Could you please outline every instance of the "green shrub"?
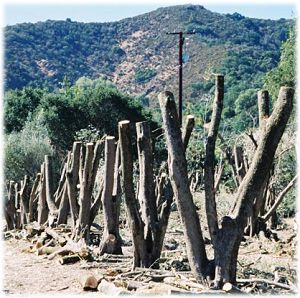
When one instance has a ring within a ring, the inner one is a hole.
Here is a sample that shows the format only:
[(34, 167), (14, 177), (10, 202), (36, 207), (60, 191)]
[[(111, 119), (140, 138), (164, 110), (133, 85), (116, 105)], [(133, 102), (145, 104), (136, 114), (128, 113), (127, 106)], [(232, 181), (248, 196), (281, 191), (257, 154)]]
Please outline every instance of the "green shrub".
[(52, 155), (54, 151), (51, 145), (49, 136), (43, 122), (43, 117), (41, 112), (34, 121), (28, 120), (21, 131), (17, 132), (13, 132), (10, 134), (5, 136), (5, 178), (11, 180), (18, 181), (23, 179), (24, 175), (28, 175), (32, 177), (38, 172), (40, 171), (40, 167), (44, 159), (44, 155)]
[(152, 78), (157, 74), (157, 71), (154, 69), (146, 68), (144, 69), (140, 69), (135, 72), (135, 79), (136, 83), (143, 83), (148, 81)]

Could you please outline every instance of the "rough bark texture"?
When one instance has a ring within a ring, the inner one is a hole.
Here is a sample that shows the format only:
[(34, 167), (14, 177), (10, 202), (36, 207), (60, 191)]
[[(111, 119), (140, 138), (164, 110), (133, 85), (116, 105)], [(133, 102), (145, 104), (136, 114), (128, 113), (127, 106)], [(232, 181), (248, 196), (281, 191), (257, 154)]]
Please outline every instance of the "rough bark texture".
[(274, 203), (268, 211), (263, 217), (264, 222), (266, 222), (268, 221), (270, 217), (272, 217), (280, 203), (281, 203), (283, 199), (288, 192), (295, 184), (297, 180), (297, 174), (289, 183), (280, 193), (276, 199)]
[(51, 227), (52, 226), (57, 223), (58, 209), (55, 203), (54, 196), (54, 183), (53, 176), (52, 161), (52, 157), (47, 155), (45, 155), (45, 160), (44, 164), (45, 170), (44, 168), (45, 174), (46, 199), (49, 212), (48, 219), (48, 223)]
[(200, 223), (189, 187), (187, 171), (187, 167), (183, 145), (174, 98), (171, 92), (167, 91), (159, 94), (159, 100), (162, 113), (163, 122), (165, 131), (169, 155), (168, 162), (170, 178), (175, 199), (183, 225), (188, 257), (192, 270), (196, 277), (203, 280), (206, 276), (208, 261), (206, 254)]
[(221, 74), (216, 76), (216, 81), (215, 96), (213, 104), (213, 110), (206, 143), (206, 148), (204, 168), (204, 177), (206, 212), (208, 225), (211, 238), (213, 244), (215, 244), (215, 237), (217, 233), (218, 229), (218, 222), (216, 206), (215, 195), (214, 169), (215, 167), (214, 160), (215, 162), (215, 145), (218, 134), (218, 130), (223, 106), (224, 90), (224, 78)]
[(189, 115), (186, 117), (186, 121), (183, 129), (182, 136), (183, 145), (185, 149), (186, 149), (189, 142), (190, 137), (193, 130), (195, 124), (195, 120), (193, 115)]
[(15, 225), (15, 214), (16, 212), (15, 203), (14, 186), (14, 182), (10, 180), (7, 186), (7, 194), (5, 202), (5, 217), (7, 224), (7, 229), (10, 230), (14, 229)]
[(48, 217), (48, 209), (46, 199), (46, 192), (45, 173), (45, 169), (44, 162), (41, 166), (41, 177), (39, 187), (39, 191), (38, 210), (38, 222), (39, 224), (43, 224), (47, 221)]
[(84, 238), (89, 243), (89, 220), (91, 204), (91, 184), (92, 170), (94, 143), (86, 143), (86, 153), (84, 165), (82, 169), (80, 191), (79, 195), (80, 207), (79, 215), (76, 227), (75, 235), (76, 239)]
[(79, 165), (81, 146), (82, 146), (81, 142), (74, 142), (73, 145), (71, 162), (68, 164), (66, 173), (67, 191), (68, 195), (71, 214), (73, 228), (75, 227), (79, 212), (79, 207), (77, 201), (77, 184), (79, 173)]
[(38, 173), (34, 182), (33, 186), (31, 190), (29, 202), (29, 222), (31, 222), (35, 220), (37, 220), (37, 218), (35, 210), (36, 210), (35, 206), (35, 202), (36, 195), (41, 178), (41, 174), (39, 173)]
[(267, 121), (265, 129), (262, 134), (252, 162), (249, 169), (238, 190), (237, 197), (237, 202), (234, 207), (232, 217), (227, 216), (223, 218), (222, 227), (218, 233), (215, 250), (215, 256), (216, 272), (215, 283), (216, 287), (220, 287), (225, 282), (236, 283), (236, 267), (238, 251), (243, 234), (249, 218), (253, 210), (253, 204), (255, 199), (260, 197), (263, 190), (265, 180), (272, 166), (276, 149), (281, 138), (292, 110), (294, 90), (292, 88), (282, 87), (275, 105), (272, 115)]
[(119, 233), (119, 202), (113, 200), (112, 196), (114, 184), (115, 155), (115, 138), (108, 136), (105, 141), (105, 154), (104, 177), (104, 183), (102, 197), (103, 210), (104, 220), (104, 230), (102, 238), (99, 249), (100, 256), (105, 253), (116, 254), (122, 254), (122, 250), (121, 246), (122, 242)]
[(122, 180), (122, 186), (125, 198), (126, 205), (129, 224), (132, 233), (134, 252), (133, 268), (143, 266), (141, 263), (139, 249), (143, 250), (144, 248), (143, 227), (144, 225), (142, 221), (138, 210), (138, 206), (136, 201), (133, 180), (133, 163), (132, 150), (130, 136), (130, 122), (126, 120), (119, 122), (118, 128), (121, 154)]

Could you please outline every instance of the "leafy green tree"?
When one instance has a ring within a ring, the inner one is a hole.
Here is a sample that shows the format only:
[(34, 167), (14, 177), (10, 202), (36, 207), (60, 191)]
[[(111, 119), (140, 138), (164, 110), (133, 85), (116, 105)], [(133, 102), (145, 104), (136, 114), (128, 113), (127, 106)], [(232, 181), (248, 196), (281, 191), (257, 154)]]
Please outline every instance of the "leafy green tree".
[(23, 127), (30, 113), (33, 113), (39, 104), (41, 99), (45, 95), (45, 90), (39, 89), (35, 89), (31, 87), (26, 87), (21, 90), (12, 90), (5, 93), (4, 102), (4, 114), (5, 130), (7, 134), (13, 131), (20, 131)]
[(293, 87), (295, 86), (296, 76), (295, 70), (296, 64), (296, 33), (294, 27), (290, 32), (288, 40), (282, 45), (280, 61), (277, 67), (268, 72), (265, 78), (265, 88), (269, 91), (271, 96), (273, 100), (276, 100), (279, 90), (281, 86), (286, 86)]
[(11, 180), (18, 181), (22, 179), (26, 174), (32, 177), (38, 172), (40, 171), (40, 166), (44, 159), (44, 154), (52, 155), (54, 152), (46, 127), (45, 127), (42, 113), (38, 113), (36, 117), (33, 121), (26, 121), (22, 130), (17, 132), (15, 131), (5, 136), (5, 178)]

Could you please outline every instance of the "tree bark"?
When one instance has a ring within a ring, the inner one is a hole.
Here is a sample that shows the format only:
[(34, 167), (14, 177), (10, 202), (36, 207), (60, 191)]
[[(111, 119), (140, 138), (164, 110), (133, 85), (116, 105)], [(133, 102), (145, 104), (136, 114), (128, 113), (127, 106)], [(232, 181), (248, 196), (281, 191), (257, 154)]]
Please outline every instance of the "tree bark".
[(20, 212), (21, 222), (22, 228), (25, 224), (29, 223), (29, 201), (30, 187), (29, 185), (30, 181), (28, 176), (26, 175), (25, 175), (20, 192)]
[(45, 175), (46, 193), (46, 197), (47, 205), (49, 209), (49, 213), (48, 217), (49, 225), (51, 226), (57, 221), (58, 209), (56, 205), (55, 206), (54, 195), (54, 183), (53, 176), (52, 161), (52, 157), (48, 155), (45, 155)]
[(34, 182), (33, 186), (31, 190), (29, 202), (29, 222), (31, 222), (35, 220), (37, 220), (36, 213), (36, 209), (34, 201), (36, 197), (37, 192), (39, 184), (40, 184), (41, 176), (41, 175), (42, 174), (38, 173)]
[(265, 179), (268, 175), (273, 163), (275, 152), (283, 133), (292, 110), (294, 90), (288, 87), (282, 87), (272, 114), (267, 121), (265, 129), (262, 134), (252, 162), (249, 169), (238, 190), (237, 195), (237, 201), (232, 212), (232, 216), (224, 216), (222, 223), (222, 227), (218, 232), (215, 250), (215, 264), (216, 268), (215, 285), (219, 288), (223, 283), (228, 282), (235, 284), (236, 280), (236, 268), (238, 251), (243, 234), (249, 218), (251, 215), (253, 205), (255, 198), (259, 198), (264, 186)]
[(118, 128), (121, 156), (122, 178), (122, 186), (125, 198), (126, 205), (129, 224), (132, 234), (134, 253), (133, 268), (138, 267), (144, 267), (141, 261), (140, 251), (145, 251), (144, 246), (145, 245), (143, 232), (144, 224), (139, 213), (137, 201), (135, 195), (133, 180), (133, 164), (132, 149), (130, 137), (130, 123), (127, 119), (119, 122)]
[(40, 225), (45, 224), (48, 218), (48, 209), (46, 199), (46, 192), (45, 173), (45, 165), (44, 162), (41, 166), (41, 177), (39, 187), (39, 192), (38, 211), (38, 222)]
[(80, 153), (82, 145), (81, 142), (74, 142), (73, 145), (72, 152), (72, 156), (70, 164), (68, 164), (66, 174), (67, 191), (68, 195), (71, 214), (72, 224), (73, 228), (75, 228), (79, 213), (79, 207), (77, 201), (77, 183), (79, 175), (79, 171)]
[(89, 242), (89, 220), (91, 204), (91, 184), (92, 170), (94, 143), (86, 143), (86, 153), (84, 165), (81, 176), (81, 181), (79, 197), (80, 204), (80, 208), (79, 215), (76, 227), (75, 236), (76, 239), (84, 238), (86, 242)]
[(15, 204), (14, 187), (14, 183), (13, 181), (9, 181), (9, 183), (7, 186), (7, 194), (5, 202), (5, 217), (7, 224), (7, 229), (10, 230), (14, 229), (15, 225), (15, 216), (16, 211)]
[(185, 156), (176, 107), (173, 94), (167, 91), (159, 94), (159, 101), (162, 112), (162, 116), (169, 154), (168, 162), (170, 178), (175, 200), (177, 204), (182, 223), (183, 223), (185, 240), (186, 241), (187, 253), (191, 268), (196, 278), (204, 280), (206, 277), (208, 262), (206, 254), (205, 247), (199, 220), (189, 187), (187, 171), (187, 166)]
[(297, 174), (289, 183), (280, 193), (276, 199), (276, 200), (274, 203), (268, 211), (262, 218), (263, 218), (264, 222), (267, 222), (269, 219), (274, 213), (285, 196), (288, 192), (295, 184), (297, 180)]
[(224, 76), (221, 75), (217, 75), (216, 78), (215, 97), (213, 105), (213, 110), (207, 138), (206, 145), (204, 168), (204, 177), (206, 212), (208, 225), (211, 238), (213, 245), (215, 245), (215, 238), (218, 231), (218, 220), (216, 207), (215, 194), (214, 170), (215, 166), (215, 145), (218, 134), (219, 124), (221, 119), (221, 115), (223, 106), (224, 90)]
[(119, 210), (118, 202), (114, 201), (112, 196), (114, 183), (115, 154), (115, 138), (113, 137), (107, 136), (105, 142), (105, 163), (104, 168), (104, 186), (102, 196), (103, 209), (104, 219), (104, 230), (102, 238), (99, 249), (100, 256), (105, 253), (116, 254), (122, 254), (122, 250), (121, 246), (122, 242), (119, 233)]

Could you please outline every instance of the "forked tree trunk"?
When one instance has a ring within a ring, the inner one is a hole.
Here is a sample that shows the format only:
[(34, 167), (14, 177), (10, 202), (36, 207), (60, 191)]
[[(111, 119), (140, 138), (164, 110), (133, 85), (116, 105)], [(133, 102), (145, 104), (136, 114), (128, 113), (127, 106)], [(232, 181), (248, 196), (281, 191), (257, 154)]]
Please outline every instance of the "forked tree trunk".
[[(265, 180), (269, 173), (273, 164), (274, 156), (292, 110), (293, 104), (294, 89), (287, 87), (281, 87), (273, 112), (268, 119), (265, 128), (261, 134), (259, 143), (254, 155), (253, 160), (245, 177), (237, 192), (237, 202), (233, 211), (232, 217), (228, 218), (228, 222), (225, 229), (230, 236), (227, 239), (227, 247), (226, 249), (221, 245), (215, 249), (215, 255), (219, 260), (220, 265), (219, 268), (220, 274), (217, 281), (221, 284), (228, 281), (235, 284), (236, 278), (236, 267), (238, 251), (240, 244), (248, 219), (251, 214), (254, 200), (258, 198), (262, 198), (261, 194), (264, 190)], [(226, 259), (226, 255), (230, 255), (231, 259)]]
[[(213, 185), (213, 177), (211, 173), (206, 174), (206, 206), (210, 235), (213, 242), (214, 252), (215, 279), (214, 283), (216, 288), (221, 288), (225, 282), (236, 283), (237, 257), (240, 243), (249, 217), (252, 211), (254, 199), (259, 197), (263, 190), (264, 182), (272, 166), (274, 155), (285, 128), (292, 109), (294, 89), (282, 86), (275, 107), (271, 116), (267, 121), (265, 129), (262, 134), (251, 165), (238, 190), (236, 203), (231, 216), (224, 216), (219, 227), (217, 217), (214, 194), (212, 193)], [(213, 262), (208, 262), (203, 241), (202, 233), (199, 222), (189, 189), (186, 167), (175, 104), (173, 96), (170, 92), (164, 92), (159, 95), (161, 109), (169, 153), (169, 169), (173, 189), (183, 224), (189, 262), (196, 278), (205, 279), (208, 271)], [(206, 148), (214, 150), (214, 141), (220, 115), (220, 105), (214, 104), (214, 108), (209, 136), (211, 136)], [(217, 87), (216, 91), (215, 104), (223, 97), (217, 94), (221, 90)], [(212, 169), (211, 161), (207, 160), (205, 165)], [(211, 159), (214, 155), (210, 152), (207, 158)]]
[[(162, 199), (161, 192), (157, 191), (157, 198), (155, 194), (155, 190), (153, 170), (152, 151), (151, 136), (149, 123), (145, 122), (136, 123), (137, 133), (137, 138), (139, 161), (139, 172), (140, 172), (138, 188), (138, 202), (136, 198), (133, 183), (133, 164), (132, 151), (129, 128), (129, 121), (119, 121), (119, 136), (121, 155), (122, 183), (130, 226), (132, 233), (134, 252), (134, 258), (133, 267), (150, 267), (160, 256), (169, 216), (172, 197), (166, 195)], [(139, 204), (141, 211), (139, 213)]]
[(170, 178), (175, 200), (177, 204), (184, 230), (184, 235), (187, 249), (187, 253), (192, 271), (197, 279), (205, 280), (207, 275), (208, 263), (203, 237), (199, 220), (190, 190), (187, 172), (187, 166), (185, 156), (185, 152), (182, 140), (176, 107), (173, 94), (167, 91), (159, 94), (159, 101), (162, 112), (162, 116), (168, 149), (168, 165)]
[(116, 155), (115, 144), (115, 138), (113, 137), (107, 136), (105, 142), (105, 154), (104, 177), (104, 187), (102, 195), (102, 199), (104, 219), (104, 230), (101, 241), (99, 249), (99, 254), (102, 255), (105, 253), (116, 254), (122, 254), (122, 250), (121, 246), (122, 242), (121, 238), (119, 234), (119, 201), (114, 201), (112, 196), (114, 184), (115, 156)]

